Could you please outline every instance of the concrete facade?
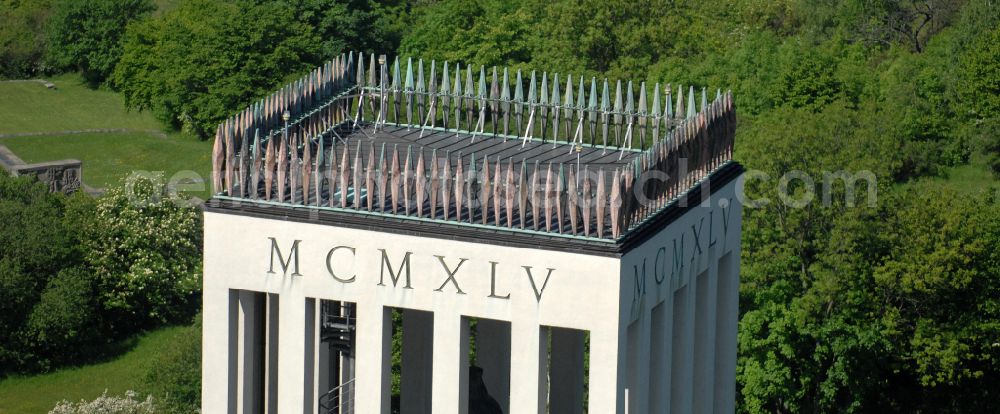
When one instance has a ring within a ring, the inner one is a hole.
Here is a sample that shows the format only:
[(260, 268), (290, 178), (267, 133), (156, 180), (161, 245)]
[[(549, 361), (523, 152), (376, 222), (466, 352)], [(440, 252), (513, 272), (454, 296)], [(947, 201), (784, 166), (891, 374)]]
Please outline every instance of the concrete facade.
[[(320, 300), (356, 303), (357, 327), (352, 376), (354, 413), (390, 413), (392, 309), (401, 310), (403, 331), (401, 413), (463, 414), (468, 413), (470, 320), (476, 320), (476, 365), (483, 367), (483, 382), (504, 413), (593, 413), (734, 412), (741, 208), (736, 196), (739, 178), (711, 191), (711, 196), (652, 232), (648, 238), (617, 254), (601, 255), (527, 246), (505, 246), (314, 223), (205, 211), (203, 413), (318, 413), (317, 399), (336, 382), (324, 369), (331, 356), (320, 345), (318, 322)], [(581, 362), (589, 354), (589, 371)]]

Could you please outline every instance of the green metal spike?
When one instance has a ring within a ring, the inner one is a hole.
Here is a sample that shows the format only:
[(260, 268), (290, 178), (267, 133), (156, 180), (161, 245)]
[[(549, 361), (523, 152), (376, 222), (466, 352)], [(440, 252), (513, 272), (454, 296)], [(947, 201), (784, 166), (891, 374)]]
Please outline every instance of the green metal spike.
[(474, 90), (475, 84), (473, 83), (473, 79), (472, 70), (471, 66), (468, 66), (466, 75), (465, 96), (469, 98), (475, 97)]
[(400, 57), (396, 56), (394, 62), (393, 68), (393, 72), (392, 89), (394, 92), (399, 90), (400, 84), (399, 85), (400, 79), (400, 71), (399, 58)]
[(412, 58), (408, 56), (407, 60), (406, 77), (404, 85), (404, 90), (412, 91), (414, 87), (413, 75)]
[[(660, 93), (660, 84), (656, 82), (654, 89), (653, 99), (652, 106), (651, 110), (654, 117), (658, 118), (661, 116)], [(643, 97), (645, 94), (643, 91)]]
[(547, 73), (543, 72), (541, 84), (540, 96), (539, 103), (542, 105), (548, 105), (548, 90)]
[(693, 117), (696, 113), (695, 101), (694, 94), (694, 87), (690, 85), (688, 95), (688, 101), (687, 116), (688, 118)]
[(628, 81), (627, 88), (627, 92), (625, 106), (624, 110), (630, 117), (634, 112), (634, 104), (633, 85), (632, 81)]
[(480, 70), (478, 86), (478, 92), (477, 97), (481, 99), (485, 99), (487, 95), (486, 82), (485, 71), (485, 67), (481, 66)]
[(604, 80), (602, 92), (601, 97), (600, 109), (605, 112), (607, 112), (611, 109), (610, 102), (610, 96), (609, 85), (606, 77)]
[(523, 94), (523, 82), (521, 72), (519, 69), (516, 74), (514, 98), (513, 98), (515, 102), (523, 102), (524, 99)]
[(508, 68), (504, 67), (503, 72), (503, 81), (500, 98), (503, 101), (511, 100), (510, 99), (509, 79)]
[(415, 89), (416, 92), (425, 92), (426, 90), (424, 76), (423, 63), (423, 59), (418, 59), (417, 74)]
[(683, 92), (683, 88), (679, 84), (678, 90), (676, 106), (675, 111), (675, 117), (680, 118), (684, 117)]
[(533, 104), (537, 102), (536, 89), (536, 75), (535, 71), (532, 71), (531, 78), (529, 86), (528, 99), (528, 103)]
[(673, 118), (674, 115), (672, 99), (670, 85), (667, 85), (667, 90), (665, 94), (665, 102), (664, 117), (669, 118)]
[(706, 109), (708, 105), (706, 88), (704, 87), (703, 86), (701, 97), (701, 110), (703, 113)]

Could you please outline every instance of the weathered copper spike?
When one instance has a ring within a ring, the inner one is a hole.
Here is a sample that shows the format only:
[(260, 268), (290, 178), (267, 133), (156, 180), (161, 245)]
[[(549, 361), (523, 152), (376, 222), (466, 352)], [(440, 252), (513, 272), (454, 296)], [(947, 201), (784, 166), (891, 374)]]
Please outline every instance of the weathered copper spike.
[(353, 193), (353, 207), (356, 209), (360, 209), (362, 204), (362, 197), (365, 192), (363, 187), (364, 183), (362, 176), (363, 172), (363, 166), (361, 160), (361, 155), (362, 151), (361, 146), (361, 141), (359, 141), (355, 153), (354, 161), (351, 169), (352, 173)]
[(440, 199), (441, 183), (439, 168), (438, 166), (439, 162), (436, 155), (436, 150), (432, 150), (431, 157), (430, 186), (429, 196), (430, 200), (429, 207), (430, 205), (429, 217), (433, 219), (436, 218), (437, 214), (438, 203)]
[(337, 189), (337, 175), (338, 171), (336, 147), (336, 141), (334, 141), (330, 147), (328, 157), (329, 155), (329, 162), (326, 175), (329, 184), (328, 187), (328, 203), (329, 207), (336, 207), (335, 196)]
[(491, 204), (492, 183), (490, 179), (490, 170), (488, 162), (488, 157), (484, 156), (483, 161), (481, 178), (480, 200), (482, 223), (484, 225), (488, 224), (490, 204)]
[(562, 233), (564, 228), (564, 217), (563, 213), (565, 209), (566, 198), (565, 169), (563, 164), (560, 164), (556, 179), (555, 200), (554, 206), (556, 215), (556, 221), (559, 233)]
[[(452, 176), (450, 166), (450, 152), (445, 154), (443, 170), (441, 177), (442, 201), (441, 203), (444, 220), (448, 220), (451, 201), (451, 183), (450, 181)], [(436, 159), (434, 163), (438, 163)]]
[(501, 174), (501, 161), (498, 155), (496, 160), (493, 178), (494, 181), (492, 194), (493, 198), (494, 221), (494, 225), (498, 226), (502, 225), (500, 220), (501, 212), (503, 181)]
[(544, 201), (543, 203), (544, 207), (545, 231), (552, 231), (553, 206), (554, 202), (554, 185), (553, 181), (554, 179), (551, 161), (547, 167), (544, 189)]
[[(454, 80), (454, 84), (451, 92), (454, 104), (454, 125), (453, 129), (457, 130), (461, 128), (461, 117), (463, 101), (460, 97), (462, 93), (462, 86), (460, 64), (456, 63)], [(449, 206), (445, 206), (446, 210)]]
[(475, 193), (474, 189), (477, 188), (479, 178), (474, 152), (470, 156), (467, 186), (465, 193), (466, 193), (466, 206), (469, 223), (474, 223), (475, 212), (474, 209), (475, 207), (474, 198), (480, 195)]
[(541, 205), (539, 198), (540, 197), (539, 193), (541, 190), (539, 171), (539, 162), (536, 160), (531, 178), (531, 186), (530, 193), (533, 228), (534, 230), (538, 230), (541, 217), (539, 213), (539, 209)]
[(413, 183), (412, 152), (411, 146), (408, 146), (402, 172), (402, 196), (404, 208), (403, 214), (409, 215), (411, 210), (411, 201), (413, 193)]
[(553, 145), (555, 146), (559, 138), (559, 125), (561, 114), (558, 108), (560, 106), (560, 102), (559, 79), (558, 74), (554, 74), (553, 77), (551, 99), (552, 108), (549, 115), (552, 119), (552, 128)]
[(366, 207), (367, 211), (373, 211), (377, 188), (375, 182), (376, 165), (375, 160), (375, 152), (374, 143), (370, 143), (369, 148), (369, 154), (365, 171), (365, 178), (367, 194), (366, 195)]
[(415, 179), (416, 180), (415, 191), (416, 212), (419, 217), (423, 217), (423, 207), (426, 194), (426, 180), (424, 159), (422, 147), (417, 156)]
[(461, 159), (461, 153), (459, 153), (455, 176), (454, 187), (456, 221), (461, 221), (462, 217), (462, 204), (465, 185), (466, 186)]
[(310, 180), (312, 171), (312, 161), (310, 139), (307, 137), (304, 141), (303, 149), (302, 168), (301, 170), (302, 174), (302, 205), (309, 205), (309, 198)]
[(212, 162), (213, 167), (212, 171), (213, 183), (213, 193), (219, 193), (223, 191), (223, 173), (225, 160), (224, 151), (223, 127), (221, 123), (217, 128), (214, 144), (213, 145)]
[(518, 205), (517, 204), (520, 226), (521, 229), (526, 228), (526, 214), (528, 210), (528, 204), (530, 189), (528, 182), (528, 176), (526, 163), (526, 159), (523, 159), (521, 165), (521, 169), (518, 181), (517, 189)]
[(382, 143), (379, 158), (377, 162), (378, 200), (378, 205), (379, 211), (384, 213), (386, 211), (388, 184), (388, 168), (386, 162), (386, 144)]
[(321, 135), (318, 140), (318, 144), (316, 154), (316, 159), (315, 166), (313, 170), (313, 180), (314, 184), (313, 201), (314, 205), (320, 206), (322, 200), (323, 178), (322, 173), (325, 154), (324, 153), (324, 141)]
[(289, 189), (290, 203), (295, 204), (299, 203), (297, 193), (300, 185), (299, 181), (300, 177), (301, 165), (300, 159), (298, 153), (298, 132), (293, 132), (291, 135), (291, 141), (289, 145), (289, 151), (290, 157), (288, 177), (289, 177)]
[(264, 178), (265, 200), (271, 201), (272, 197), (272, 191), (274, 180), (274, 175), (276, 164), (277, 153), (276, 139), (273, 135), (268, 139), (268, 143), (265, 155), (264, 168)]
[(277, 164), (278, 168), (277, 173), (278, 201), (283, 203), (285, 199), (288, 169), (288, 154), (289, 152), (287, 140), (282, 136), (280, 143), (280, 148), (278, 154)]
[(517, 189), (515, 185), (515, 180), (513, 176), (513, 158), (508, 158), (508, 162), (504, 192), (505, 210), (508, 228), (513, 228), (514, 205)]
[(392, 213), (394, 214), (398, 213), (398, 207), (400, 204), (400, 195), (399, 193), (402, 180), (399, 161), (398, 147), (394, 145), (393, 149), (393, 153), (390, 166), (391, 171), (390, 188)]
[(602, 168), (598, 173), (598, 177), (596, 193), (595, 206), (596, 231), (599, 238), (603, 238), (606, 208), (608, 202), (605, 181), (605, 172)]
[(492, 69), (492, 77), (489, 96), (490, 118), (489, 118), (492, 125), (492, 131), (494, 136), (496, 136), (498, 132), (498, 119), (499, 112), (498, 101), (500, 93), (498, 81), (499, 82), (496, 65)]
[(577, 193), (576, 176), (572, 168), (570, 168), (566, 182), (567, 188), (567, 212), (569, 216), (571, 229), (573, 235), (577, 235), (578, 231), (578, 219), (579, 197)]
[(622, 192), (622, 188), (620, 171), (616, 169), (612, 183), (610, 204), (610, 209), (612, 232), (612, 238), (618, 238), (621, 233), (621, 225), (622, 219), (621, 212), (622, 200), (621, 196)]
[(225, 166), (225, 183), (227, 195), (234, 195), (234, 180), (235, 176), (234, 172), (235, 164), (235, 156), (236, 148), (235, 144), (234, 121), (230, 120), (227, 128), (224, 132), (225, 142), (225, 155), (226, 159)]
[(345, 145), (343, 149), (343, 153), (339, 167), (339, 183), (340, 199), (339, 206), (342, 208), (347, 208), (347, 199), (349, 188), (349, 181), (351, 175), (349, 161), (349, 148)]

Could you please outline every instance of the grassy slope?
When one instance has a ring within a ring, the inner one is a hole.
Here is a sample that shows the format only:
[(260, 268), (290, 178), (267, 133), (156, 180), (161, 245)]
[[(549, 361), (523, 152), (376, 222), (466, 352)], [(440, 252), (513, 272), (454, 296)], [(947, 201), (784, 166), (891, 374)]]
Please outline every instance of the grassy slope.
[(107, 389), (109, 395), (116, 394), (120, 395), (130, 389), (140, 392), (144, 391), (135, 387), (140, 384), (149, 364), (159, 352), (171, 346), (185, 331), (183, 327), (167, 327), (142, 335), (138, 340), (136, 346), (122, 356), (111, 361), (82, 367), (65, 369), (53, 373), (27, 377), (16, 377), (0, 380), (0, 414), (20, 414), (47, 413), (59, 401), (64, 399), (74, 401), (85, 399), (89, 400), (98, 397)]
[(161, 130), (161, 125), (148, 113), (126, 112), (121, 96), (107, 90), (93, 90), (84, 85), (80, 77), (70, 74), (48, 79), (57, 85), (57, 89), (47, 89), (39, 82), (0, 82), (0, 126), (0, 134), (47, 132), (70, 130), (99, 129)]
[[(132, 171), (163, 171), (168, 179), (178, 171), (191, 170), (202, 176), (205, 183), (209, 184), (211, 143), (178, 134), (165, 134), (159, 132), (160, 124), (147, 113), (129, 112), (125, 110), (121, 97), (113, 92), (88, 88), (77, 75), (64, 75), (50, 79), (59, 87), (51, 91), (38, 82), (0, 82), (0, 134), (39, 133), (52, 133), (47, 135), (0, 138), (0, 145), (5, 145), (28, 163), (74, 158), (83, 161), (83, 175), (85, 183), (93, 187), (105, 187), (114, 183)], [(129, 132), (59, 135), (59, 130), (125, 129)], [(192, 195), (207, 198), (209, 190), (193, 191)]]

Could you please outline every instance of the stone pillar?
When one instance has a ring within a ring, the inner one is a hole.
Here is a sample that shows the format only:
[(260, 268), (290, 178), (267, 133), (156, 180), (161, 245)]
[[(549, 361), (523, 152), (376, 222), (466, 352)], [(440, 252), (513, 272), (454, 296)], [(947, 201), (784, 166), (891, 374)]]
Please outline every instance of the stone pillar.
[(236, 409), (237, 385), (237, 354), (236, 350), (238, 331), (238, 293), (225, 288), (206, 288), (204, 292), (203, 324), (202, 383), (202, 412), (234, 413)]
[(582, 414), (583, 406), (584, 377), (586, 373), (584, 369), (584, 331), (562, 328), (552, 328), (550, 372), (552, 380), (550, 386), (550, 409), (551, 413)]
[(596, 329), (591, 332), (591, 345), (589, 361), (589, 390), (588, 413), (624, 413), (624, 388), (622, 384), (625, 365), (621, 359), (619, 350), (625, 348), (625, 342), (618, 332), (617, 327), (607, 327), (603, 329)]
[(311, 401), (314, 384), (314, 348), (313, 343), (315, 336), (312, 328), (315, 324), (314, 301), (295, 293), (286, 293), (281, 295), (282, 309), (278, 316), (282, 338), (277, 345), (280, 357), (278, 368), (280, 379), (278, 383), (278, 412), (289, 413), (310, 412), (304, 406), (307, 401)]
[(672, 348), (671, 395), (671, 412), (678, 412), (687, 413), (692, 411), (692, 393), (694, 349), (694, 333), (695, 277), (687, 277), (686, 284), (675, 292), (673, 311), (674, 311)]
[(434, 313), (412, 310), (403, 310), (402, 352), (400, 409), (401, 414), (431, 414), (431, 401), (433, 377), (434, 323)]
[(547, 396), (547, 346), (548, 329), (540, 326), (532, 319), (527, 320), (513, 320), (511, 326), (511, 396), (517, 396), (510, 401), (510, 413), (544, 413)]
[(653, 309), (651, 319), (651, 338), (649, 408), (651, 413), (665, 413), (670, 411), (671, 389), (672, 321), (673, 293), (667, 293), (663, 301)]
[(434, 316), (433, 330), (434, 334), (433, 349), (433, 366), (432, 409), (435, 414), (466, 414), (468, 410), (468, 378), (469, 325), (468, 320), (456, 314), (443, 315), (437, 312)]
[(391, 310), (376, 303), (358, 303), (355, 367), (356, 371), (355, 384), (355, 393), (353, 401), (357, 413), (389, 414), (390, 410), (391, 376)]
[(476, 359), (477, 365), (483, 369), (483, 379), (489, 393), (500, 405), (504, 413), (510, 413), (511, 340), (511, 331), (509, 322), (488, 319), (479, 319), (477, 326), (477, 340)]
[(718, 266), (711, 262), (709, 269), (698, 277), (695, 330), (693, 401), (693, 413), (712, 413), (714, 408), (714, 382), (716, 333), (717, 279)]
[(718, 303), (716, 332), (716, 352), (714, 385), (716, 393), (714, 411), (718, 413), (730, 413), (735, 412), (735, 378), (737, 358), (738, 307), (739, 271), (739, 248), (735, 248), (719, 261), (718, 294)]

